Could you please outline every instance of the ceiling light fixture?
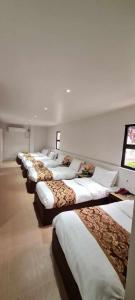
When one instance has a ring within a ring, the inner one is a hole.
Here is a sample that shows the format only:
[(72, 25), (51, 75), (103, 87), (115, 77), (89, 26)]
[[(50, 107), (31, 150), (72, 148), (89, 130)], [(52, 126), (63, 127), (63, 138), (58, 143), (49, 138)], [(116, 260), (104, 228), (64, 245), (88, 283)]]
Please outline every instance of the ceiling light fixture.
[(46, 107), (44, 107), (44, 110), (47, 111), (49, 109)]
[(66, 92), (69, 93), (72, 91), (70, 89), (66, 89)]

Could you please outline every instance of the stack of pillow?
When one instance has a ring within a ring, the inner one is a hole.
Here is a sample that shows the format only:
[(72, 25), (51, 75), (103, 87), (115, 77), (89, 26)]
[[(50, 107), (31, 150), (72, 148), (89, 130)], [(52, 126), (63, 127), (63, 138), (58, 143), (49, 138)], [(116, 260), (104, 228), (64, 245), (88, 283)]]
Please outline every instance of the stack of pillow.
[(116, 171), (103, 169), (103, 168), (96, 166), (95, 169), (93, 176), (90, 178), (94, 181), (106, 187), (107, 188), (113, 187), (116, 184), (118, 173), (117, 169)]

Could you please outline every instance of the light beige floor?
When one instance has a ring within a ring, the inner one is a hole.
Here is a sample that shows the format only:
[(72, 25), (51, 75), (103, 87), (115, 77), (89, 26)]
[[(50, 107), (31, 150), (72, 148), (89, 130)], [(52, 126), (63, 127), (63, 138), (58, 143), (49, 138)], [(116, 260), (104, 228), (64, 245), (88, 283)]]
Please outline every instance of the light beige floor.
[(51, 227), (39, 229), (33, 206), (33, 195), (26, 193), (25, 180), (22, 176), (21, 168), (14, 162), (8, 162), (6, 163), (0, 164), (0, 300), (55, 300), (66, 299), (66, 296), (61, 284), (62, 292), (61, 298), (54, 273), (54, 269), (52, 263), (50, 246), (51, 246), (52, 231)]

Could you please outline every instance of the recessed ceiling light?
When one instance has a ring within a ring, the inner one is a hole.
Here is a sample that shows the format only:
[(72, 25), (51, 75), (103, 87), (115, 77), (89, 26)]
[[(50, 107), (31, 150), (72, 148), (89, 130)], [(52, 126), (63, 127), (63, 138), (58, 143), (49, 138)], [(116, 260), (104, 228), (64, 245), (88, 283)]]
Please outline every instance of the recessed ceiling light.
[(47, 111), (49, 109), (46, 107), (44, 107), (44, 110)]
[(69, 93), (72, 91), (70, 89), (66, 89), (66, 92)]

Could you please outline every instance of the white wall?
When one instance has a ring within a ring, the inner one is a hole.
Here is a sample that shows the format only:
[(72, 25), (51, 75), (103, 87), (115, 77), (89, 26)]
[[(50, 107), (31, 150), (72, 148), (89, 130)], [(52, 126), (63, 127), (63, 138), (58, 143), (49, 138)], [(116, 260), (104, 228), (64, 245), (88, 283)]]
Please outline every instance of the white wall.
[(88, 157), (117, 165), (120, 165), (121, 161), (122, 150), (124, 134), (125, 124), (135, 123), (135, 106), (127, 108), (102, 115), (90, 118), (90, 119), (78, 121), (48, 128), (48, 134), (47, 143), (48, 147), (55, 148), (56, 138), (56, 131), (59, 130), (61, 131), (61, 150), (82, 155)]
[(3, 161), (3, 130), (4, 129), (0, 128), (0, 162)]
[(32, 126), (31, 128), (31, 132), (30, 147), (30, 151), (33, 152), (37, 152), (41, 150), (45, 147), (46, 147), (47, 143), (47, 129), (46, 127)]
[(5, 126), (4, 131), (4, 137), (3, 142), (4, 148), (3, 159), (6, 160), (11, 160), (15, 159), (18, 152), (20, 152), (20, 148), (21, 150), (22, 151), (29, 151), (29, 134), (28, 136), (27, 132), (20, 132), (12, 131), (14, 132), (9, 131), (7, 126)]
[(45, 145), (46, 147), (46, 138), (47, 134), (46, 127), (44, 127), (32, 126), (30, 132), (30, 136), (28, 132), (22, 132), (24, 133), (18, 132), (9, 132), (7, 128), (9, 124), (7, 124), (0, 122), (0, 128), (3, 128), (3, 142), (4, 146), (3, 153), (3, 159), (6, 160), (10, 160), (15, 159), (17, 153), (23, 151), (28, 151), (30, 150), (31, 152), (36, 151), (40, 151)]

